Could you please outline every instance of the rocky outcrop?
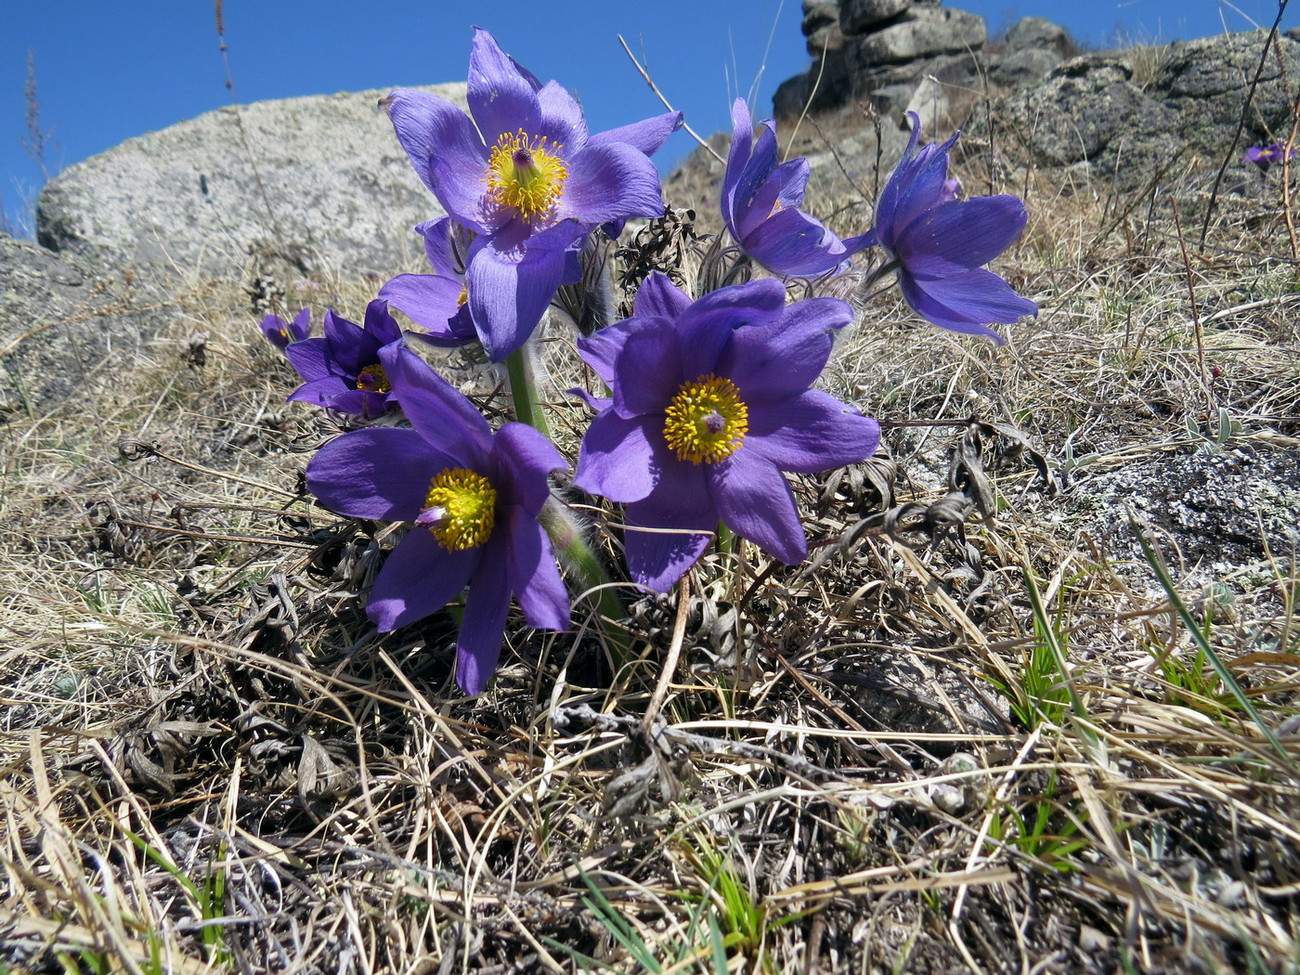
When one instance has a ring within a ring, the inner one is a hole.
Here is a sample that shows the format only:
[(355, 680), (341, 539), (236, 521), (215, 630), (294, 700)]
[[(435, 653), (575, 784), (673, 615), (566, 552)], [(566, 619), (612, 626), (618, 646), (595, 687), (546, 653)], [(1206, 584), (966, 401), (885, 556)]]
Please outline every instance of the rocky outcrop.
[[(1014, 134), (1015, 141), (1027, 147), (1035, 164), (1054, 166), (1080, 165), (1128, 190), (1154, 178), (1170, 160), (1191, 153), (1217, 159), (1233, 145), (1249, 83), (1258, 67), (1267, 32), (1253, 31), (1171, 44), (1145, 84), (1139, 85), (1129, 56), (1123, 51), (1082, 56), (1059, 65), (1044, 84), (1013, 92), (993, 114), (999, 127)], [(1265, 142), (1288, 125), (1291, 106), (1288, 91), (1300, 84), (1300, 43), (1286, 36), (1276, 39), (1284, 61), (1291, 69), (1291, 79), (1284, 78), (1275, 58), (1268, 58), (1252, 99), (1246, 130), (1238, 147)]]
[[(831, 110), (855, 98), (864, 98), (890, 86), (913, 85), (927, 74), (975, 73), (974, 53), (983, 48), (988, 36), (984, 20), (972, 13), (914, 0), (843, 0), (838, 5), (824, 0), (805, 0), (803, 27), (813, 64), (806, 73), (783, 82), (773, 99), (777, 118), (797, 117), (807, 107), (815, 112)], [(896, 90), (893, 100), (905, 107), (912, 94), (899, 95)]]
[[(74, 254), (99, 268), (138, 267), (176, 275), (227, 274), (244, 266), (253, 254), (273, 253), (305, 273), (388, 271), (422, 250), (412, 226), (442, 213), (434, 198), (418, 179), (377, 102), (386, 89), (321, 97), (296, 98), (221, 109), (124, 143), (68, 169), (44, 188), (36, 211), (38, 240), (53, 251)], [(464, 105), (463, 83), (427, 89)]]
[(1024, 17), (1011, 27), (998, 56), (990, 58), (989, 77), (997, 85), (1013, 88), (1026, 86), (1045, 79), (1054, 68), (1076, 52), (1074, 43), (1064, 28), (1043, 17)]

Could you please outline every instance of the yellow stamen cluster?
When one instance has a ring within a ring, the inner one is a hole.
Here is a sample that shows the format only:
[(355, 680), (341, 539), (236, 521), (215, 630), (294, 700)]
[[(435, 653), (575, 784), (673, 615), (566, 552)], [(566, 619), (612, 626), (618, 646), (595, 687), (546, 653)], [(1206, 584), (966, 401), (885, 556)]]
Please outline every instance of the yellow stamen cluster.
[(748, 409), (740, 397), (738, 389), (730, 380), (710, 373), (702, 375), (680, 387), (667, 408), (664, 434), (667, 443), (679, 459), (693, 463), (717, 463), (731, 455), (741, 446), (748, 429)]
[(499, 205), (516, 209), (526, 220), (547, 215), (562, 195), (568, 167), (558, 153), (563, 146), (550, 143), (546, 136), (531, 139), (521, 128), (515, 134), (503, 133), (491, 151), (487, 170), (483, 178), (488, 185), (488, 195)]
[(362, 369), (357, 375), (356, 384), (356, 389), (382, 393), (391, 392), (391, 384), (381, 364), (373, 364)]
[(495, 522), (496, 491), (486, 477), (465, 469), (445, 469), (431, 480), (425, 503), (425, 510), (436, 512), (436, 518), (427, 524), (442, 547), (450, 551), (466, 550), (483, 544), (491, 535)]

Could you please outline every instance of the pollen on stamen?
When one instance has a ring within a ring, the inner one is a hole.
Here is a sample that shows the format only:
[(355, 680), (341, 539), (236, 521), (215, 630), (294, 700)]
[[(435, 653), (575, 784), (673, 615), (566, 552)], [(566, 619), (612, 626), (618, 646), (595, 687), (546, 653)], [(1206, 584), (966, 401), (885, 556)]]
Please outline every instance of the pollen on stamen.
[(391, 391), (391, 384), (381, 364), (373, 364), (360, 370), (356, 380), (356, 389), (379, 393), (386, 393)]
[(721, 462), (741, 447), (748, 428), (748, 410), (736, 386), (730, 380), (709, 373), (681, 385), (665, 411), (664, 433), (667, 444), (681, 460), (697, 464)]
[(495, 522), (496, 491), (486, 477), (463, 468), (443, 470), (431, 480), (424, 509), (416, 522), (431, 531), (441, 546), (449, 551), (462, 551), (482, 545), (491, 535)]
[(563, 145), (550, 142), (546, 136), (531, 138), (521, 129), (516, 132), (501, 134), (491, 152), (483, 179), (488, 185), (488, 196), (498, 205), (515, 208), (526, 220), (549, 214), (562, 195), (567, 173), (567, 164), (560, 154)]

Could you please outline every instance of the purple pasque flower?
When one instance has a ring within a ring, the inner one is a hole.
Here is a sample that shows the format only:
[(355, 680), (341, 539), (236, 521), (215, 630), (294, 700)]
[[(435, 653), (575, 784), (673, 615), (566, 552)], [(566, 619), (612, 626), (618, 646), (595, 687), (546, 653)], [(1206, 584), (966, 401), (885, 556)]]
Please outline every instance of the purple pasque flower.
[(792, 492), (782, 472), (810, 473), (864, 460), (876, 451), (879, 425), (823, 392), (808, 388), (826, 365), (836, 332), (854, 318), (849, 304), (834, 298), (813, 298), (786, 306), (784, 285), (772, 278), (721, 288), (693, 302), (658, 271), (647, 278), (636, 296), (633, 316), (578, 342), (580, 355), (612, 390), (611, 400), (587, 400), (600, 409), (583, 440), (574, 484), (584, 490), (626, 504), (626, 559), (633, 580), (656, 591), (666, 591), (703, 552), (719, 522), (782, 561), (796, 564), (806, 556), (807, 544)]
[(1005, 340), (986, 323), (1011, 323), (1038, 312), (1037, 304), (1016, 294), (1002, 278), (982, 267), (1007, 248), (1020, 234), (1029, 218), (1023, 201), (1011, 194), (960, 199), (948, 181), (948, 150), (955, 144), (960, 132), (941, 145), (929, 143), (917, 150), (921, 133), (919, 116), (908, 112), (913, 127), (906, 151), (881, 193), (869, 242), (883, 247), (889, 258), (884, 270), (895, 270), (904, 299), (920, 316), (945, 329)]
[(557, 449), (540, 432), (522, 423), (507, 423), (494, 435), (478, 409), (411, 351), (393, 343), (380, 350), (380, 358), (411, 428), (377, 427), (348, 432), (324, 445), (307, 466), (307, 486), (328, 509), (349, 517), (413, 523), (381, 568), (367, 602), (367, 614), (383, 633), (430, 616), (469, 587), (457, 640), (456, 681), (464, 692), (475, 696), (484, 689), (498, 662), (512, 591), (529, 626), (560, 631), (569, 626), (570, 604), (547, 536), (536, 518), (549, 496), (548, 473), (567, 466)]
[(310, 310), (303, 307), (291, 322), (287, 322), (278, 315), (270, 314), (265, 317), (260, 324), (261, 331), (266, 339), (277, 348), (283, 351), (289, 344), (307, 339), (311, 333)]
[(1264, 174), (1275, 163), (1295, 157), (1296, 152), (1293, 148), (1288, 154), (1284, 145), (1279, 140), (1263, 147), (1249, 147), (1242, 158), (1242, 162), (1252, 163)]
[(301, 401), (368, 418), (379, 416), (390, 407), (390, 383), (378, 353), (383, 347), (403, 341), (401, 329), (381, 299), (368, 303), (362, 327), (327, 310), (324, 319), (324, 336), (290, 343), (285, 349), (286, 356), (304, 381), (287, 399)]
[(817, 220), (800, 209), (810, 174), (810, 164), (804, 157), (778, 164), (774, 120), (764, 121), (758, 139), (754, 139), (751, 115), (745, 100), (737, 98), (733, 104), (732, 115), (734, 131), (722, 188), (721, 209), (726, 227), (747, 255), (773, 272), (785, 276), (817, 276), (834, 270), (868, 244), (866, 234), (842, 240)]
[(670, 113), (590, 136), (580, 106), (569, 92), (553, 80), (544, 84), (502, 52), (488, 31), (475, 29), (467, 90), (469, 116), (446, 100), (413, 89), (396, 89), (384, 101), (398, 138), (418, 174), (451, 217), (478, 235), (470, 250), (465, 278), (472, 321), (491, 359), (500, 360), (526, 342), (573, 263), (565, 253), (595, 225), (662, 214), (663, 205), (658, 173), (648, 158), (681, 123), (681, 113)]
[(454, 347), (478, 340), (469, 312), (465, 275), (468, 248), (467, 233), (447, 217), (417, 225), (415, 229), (424, 238), (426, 254), (434, 274), (400, 274), (389, 281), (378, 291), (378, 297), (404, 313), (424, 331), (407, 333), (434, 347)]

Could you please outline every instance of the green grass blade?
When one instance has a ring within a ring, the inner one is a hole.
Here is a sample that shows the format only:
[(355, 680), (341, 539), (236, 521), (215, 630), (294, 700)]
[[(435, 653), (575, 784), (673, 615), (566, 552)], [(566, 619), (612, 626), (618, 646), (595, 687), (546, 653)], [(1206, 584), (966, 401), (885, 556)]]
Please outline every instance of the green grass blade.
[(1166, 566), (1139, 524), (1130, 513), (1129, 522), (1142, 548), (1144, 557), (1155, 573), (1171, 604), (1182, 623), (1200, 651), (1210, 662), (1220, 680), (1254, 722), (1263, 736), (1288, 768), (1293, 772), (1297, 770), (1294, 762), (1271, 729), (1262, 719), (1228, 667), (1206, 637), (1199, 624), (1179, 595)]

